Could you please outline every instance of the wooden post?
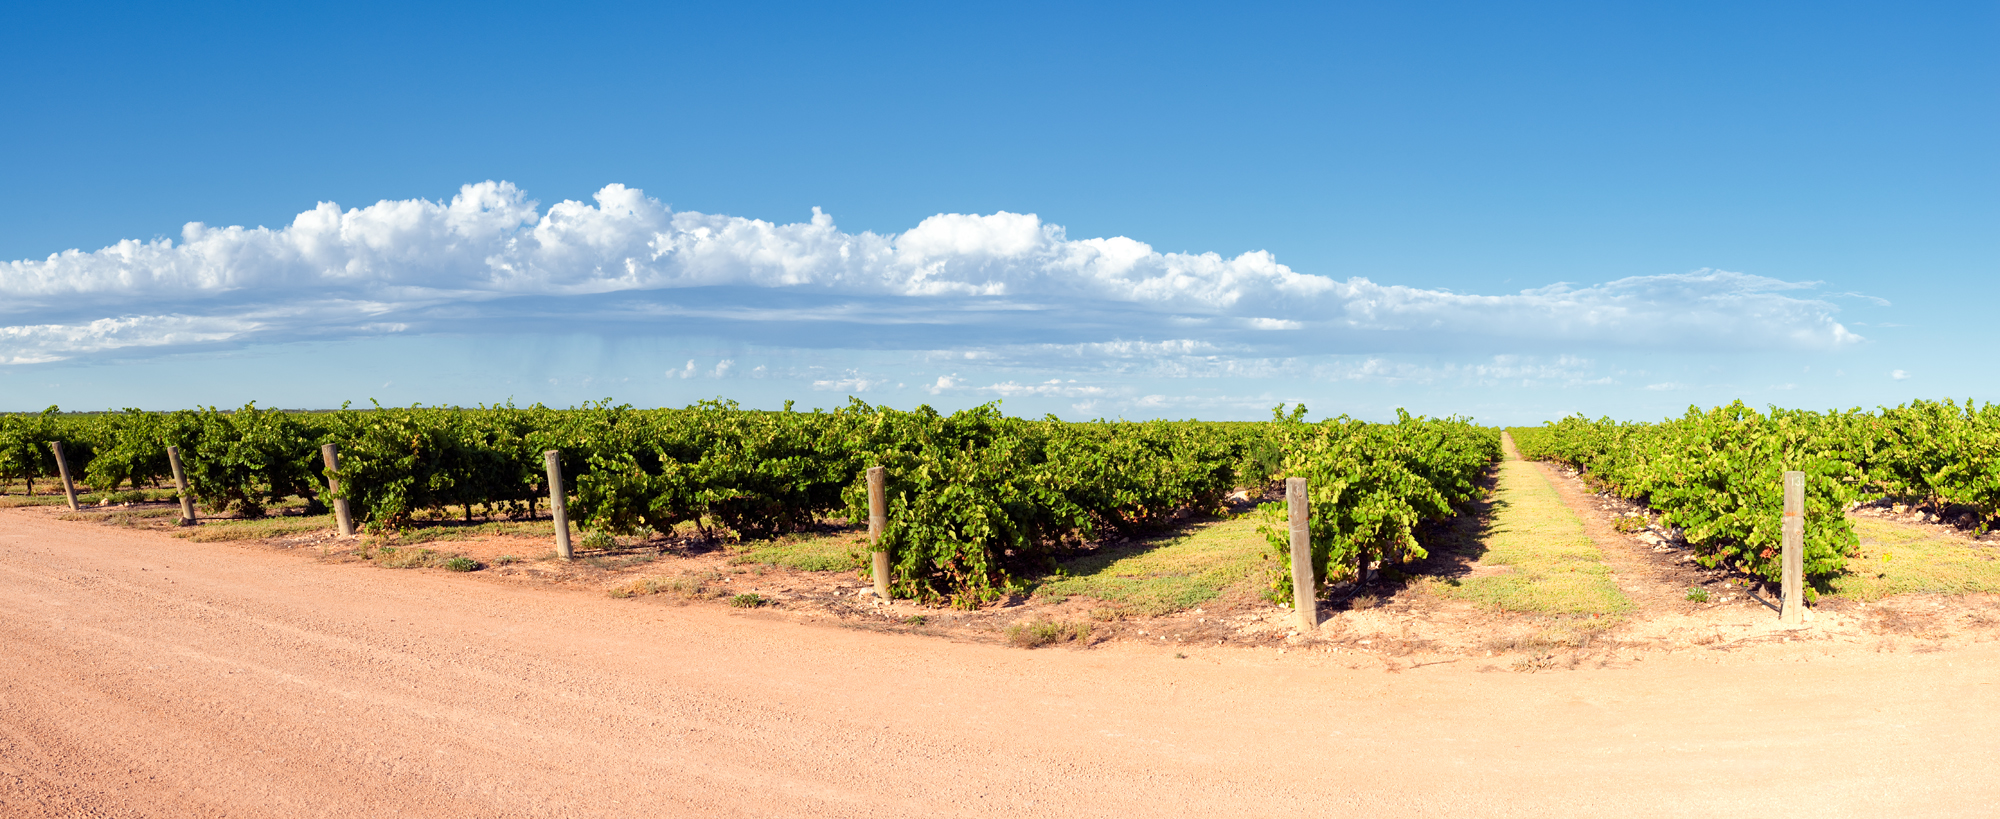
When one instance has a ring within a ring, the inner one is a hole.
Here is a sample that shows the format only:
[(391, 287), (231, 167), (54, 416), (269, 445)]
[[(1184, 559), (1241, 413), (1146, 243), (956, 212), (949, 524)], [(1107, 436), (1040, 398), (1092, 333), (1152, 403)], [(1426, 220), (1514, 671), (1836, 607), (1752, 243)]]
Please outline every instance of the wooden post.
[(61, 441), (52, 441), (51, 446), (58, 465), (59, 475), (63, 485), (69, 508), (74, 512), (79, 509), (74, 486), (68, 469), (63, 447)]
[(1286, 478), (1286, 501), (1288, 510), (1292, 577), (1294, 588), (1294, 605), (1302, 631), (1315, 630), (1319, 624), (1315, 576), (1311, 552), (1308, 486), (1308, 480), (1303, 477)]
[(195, 525), (196, 520), (191, 497), (187, 485), (177, 446), (168, 446), (167, 453), (173, 475), (175, 479), (182, 511), (181, 526)]
[(880, 465), (868, 468), (866, 475), (869, 504), (869, 534), (872, 552), (872, 575), (874, 590), (880, 600), (890, 600), (889, 584), (890, 565), (888, 552), (881, 545), (881, 539), (886, 526), (886, 499), (885, 470)]
[[(329, 496), (339, 491), (338, 479), (333, 476), (339, 465), (337, 445), (332, 443), (322, 445), (321, 450), (326, 473)], [(348, 500), (343, 497), (333, 497), (332, 504), (341, 536), (353, 536), (354, 530)]]
[(563, 560), (572, 560), (573, 553), (567, 519), (559, 450), (549, 450), (544, 453), (545, 457), (550, 498), (555, 529), (558, 557)]
[(1802, 624), (1804, 620), (1803, 577), (1804, 503), (1804, 474), (1799, 471), (1788, 471), (1783, 474), (1783, 498), (1781, 580), (1782, 597), (1781, 622), (1785, 624)]

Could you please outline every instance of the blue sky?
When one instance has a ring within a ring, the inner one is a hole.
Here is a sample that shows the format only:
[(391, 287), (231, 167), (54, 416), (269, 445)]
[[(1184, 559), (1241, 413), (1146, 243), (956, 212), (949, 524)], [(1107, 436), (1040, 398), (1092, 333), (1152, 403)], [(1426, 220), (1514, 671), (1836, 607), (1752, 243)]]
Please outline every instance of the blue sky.
[(621, 401), (670, 406), (721, 395), (754, 406), (878, 403), (956, 408), (1001, 398), (1010, 414), (1258, 419), (1280, 400), (1380, 420), (1397, 408), (1520, 424), (1576, 413), (1647, 419), (1732, 400), (1826, 409), (1942, 397), (2000, 399), (1987, 317), (2000, 299), (2000, 5), (1982, 4), (1038, 5), (379, 5), (13, 6), (0, 35), (0, 409), (365, 404)]

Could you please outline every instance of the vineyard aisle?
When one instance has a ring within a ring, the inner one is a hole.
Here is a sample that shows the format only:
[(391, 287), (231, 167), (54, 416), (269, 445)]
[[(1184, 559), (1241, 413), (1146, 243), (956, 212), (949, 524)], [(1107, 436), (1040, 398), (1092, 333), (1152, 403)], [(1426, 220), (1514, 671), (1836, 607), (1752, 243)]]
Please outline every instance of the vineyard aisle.
[(1510, 438), (1502, 433), (1503, 461), (1499, 464), (1485, 527), (1479, 534), (1476, 560), (1467, 575), (1445, 588), (1446, 594), (1502, 611), (1598, 616), (1622, 613), (1632, 604), (1612, 581), (1602, 550), (1586, 532), (1584, 518), (1566, 504), (1548, 477), (1534, 465), (1521, 459)]

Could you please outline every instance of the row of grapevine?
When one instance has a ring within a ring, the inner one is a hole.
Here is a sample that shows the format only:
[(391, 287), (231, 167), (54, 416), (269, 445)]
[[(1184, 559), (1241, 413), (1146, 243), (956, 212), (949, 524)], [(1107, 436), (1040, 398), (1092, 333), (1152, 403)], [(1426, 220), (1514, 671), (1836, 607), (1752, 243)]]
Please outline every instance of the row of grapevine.
[[(1308, 479), (1308, 510), (1314, 577), (1323, 585), (1355, 574), (1361, 565), (1374, 562), (1393, 563), (1422, 559), (1428, 555), (1416, 536), (1419, 523), (1454, 516), (1454, 506), (1474, 499), (1480, 491), (1477, 480), (1500, 453), (1499, 430), (1477, 426), (1464, 418), (1418, 419), (1400, 410), (1397, 424), (1371, 424), (1340, 418), (1307, 425), (1296, 416), (1274, 418), (1273, 433), (1287, 457), (1281, 472)], [(1288, 530), (1274, 518), (1262, 528), (1282, 568), (1273, 575), (1273, 599), (1289, 599), (1293, 595)]]
[[(833, 411), (748, 412), (729, 402), (705, 402), (683, 409), (644, 410), (601, 403), (581, 407), (385, 408), (308, 413), (259, 409), (70, 414), (0, 415), (0, 474), (31, 478), (55, 474), (47, 442), (62, 441), (85, 484), (100, 493), (166, 476), (165, 447), (179, 446), (193, 491), (208, 509), (255, 517), (286, 497), (304, 498), (312, 511), (323, 509), (330, 476), (363, 523), (380, 529), (406, 526), (420, 513), (484, 506), (490, 512), (524, 517), (547, 492), (541, 452), (560, 450), (571, 512), (585, 528), (621, 534), (672, 530), (683, 522), (757, 539), (799, 529), (831, 515), (861, 520), (867, 510), (863, 470), (881, 464), (890, 475), (884, 544), (893, 557), (896, 596), (968, 604), (1000, 595), (1025, 574), (1048, 570), (1066, 550), (1104, 536), (1158, 530), (1184, 511), (1215, 509), (1236, 486), (1260, 487), (1286, 469), (1316, 476), (1315, 519), (1326, 530), (1322, 561), (1391, 543), (1408, 553), (1415, 520), (1442, 516), (1471, 489), (1468, 467), (1492, 460), (1493, 446), (1472, 446), (1468, 422), (1410, 419), (1388, 426), (1341, 420), (1305, 425), (1297, 414), (1268, 425), (1172, 421), (1079, 423), (1006, 417), (993, 404), (947, 415), (925, 407), (903, 412), (855, 401)], [(319, 446), (337, 444), (341, 466), (331, 476), (321, 466)]]
[(1691, 407), (1683, 417), (1655, 423), (1624, 423), (1573, 416), (1539, 428), (1512, 431), (1524, 457), (1564, 462), (1660, 512), (1665, 523), (1680, 529), (1705, 566), (1732, 564), (1775, 583), (1780, 571), (1782, 472), (1798, 469), (1807, 475), (1805, 566), (1808, 579), (1819, 583), (1839, 574), (1859, 544), (1843, 513), (1851, 503), (1888, 496), (1930, 505), (1942, 512), (1957, 508), (1974, 517), (1982, 528), (2000, 511), (2000, 405), (1945, 402), (1918, 401), (1893, 408), (1820, 412), (1772, 408), (1763, 414), (1738, 402), (1704, 411)]

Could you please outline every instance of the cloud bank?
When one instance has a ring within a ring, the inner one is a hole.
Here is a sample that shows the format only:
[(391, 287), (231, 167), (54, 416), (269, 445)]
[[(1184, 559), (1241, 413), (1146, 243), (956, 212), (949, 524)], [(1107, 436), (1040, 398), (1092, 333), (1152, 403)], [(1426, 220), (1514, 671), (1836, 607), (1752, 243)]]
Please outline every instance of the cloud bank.
[[(1105, 360), (1411, 352), (1529, 353), (1608, 348), (1651, 350), (1835, 349), (1861, 340), (1835, 320), (1836, 306), (1811, 294), (1813, 285), (1719, 270), (1626, 278), (1588, 286), (1561, 285), (1483, 296), (1295, 272), (1269, 254), (1164, 253), (1127, 237), (1076, 239), (1032, 214), (938, 214), (899, 234), (846, 233), (816, 207), (810, 221), (786, 224), (673, 209), (636, 189), (609, 184), (590, 203), (563, 201), (544, 209), (511, 183), (490, 181), (466, 186), (449, 201), (401, 200), (345, 210), (326, 202), (277, 229), (185, 225), (179, 239), (129, 240), (105, 248), (0, 264), (0, 364), (32, 364), (80, 357), (246, 343), (402, 333), (575, 332), (706, 335), (804, 347), (979, 351)], [(1069, 386), (1007, 383), (993, 391), (1069, 394)]]

